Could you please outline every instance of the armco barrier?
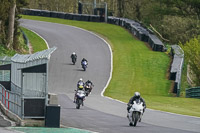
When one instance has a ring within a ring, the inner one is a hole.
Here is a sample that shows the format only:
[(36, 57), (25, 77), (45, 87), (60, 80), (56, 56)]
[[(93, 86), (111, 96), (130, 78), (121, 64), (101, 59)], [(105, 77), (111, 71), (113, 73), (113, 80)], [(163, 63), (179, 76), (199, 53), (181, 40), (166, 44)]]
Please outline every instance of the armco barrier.
[(176, 93), (178, 97), (180, 93), (181, 77), (182, 71), (184, 60), (184, 53), (182, 49), (181, 50), (180, 46), (176, 45), (172, 45), (171, 48), (171, 55), (173, 59), (171, 66), (170, 73), (170, 80), (174, 80), (175, 81), (173, 91), (173, 93)]
[(152, 50), (156, 51), (160, 51), (161, 52), (166, 51), (166, 47), (164, 45), (160, 40), (160, 39), (141, 24), (140, 23), (133, 20), (132, 20), (125, 18), (121, 18), (113, 17), (109, 16), (108, 19), (108, 23), (119, 25), (127, 29), (135, 36), (142, 41), (147, 42), (148, 42), (148, 43), (152, 49)]
[(52, 11), (50, 13), (50, 17), (52, 17), (57, 18), (58, 16), (58, 12)]
[(42, 11), (41, 14), (41, 16), (46, 17), (50, 17), (50, 11)]
[(189, 98), (200, 98), (200, 86), (198, 87), (194, 87), (186, 89), (186, 97)]
[(65, 17), (65, 13), (63, 12), (58, 12), (57, 15), (58, 18), (60, 18), (64, 19)]

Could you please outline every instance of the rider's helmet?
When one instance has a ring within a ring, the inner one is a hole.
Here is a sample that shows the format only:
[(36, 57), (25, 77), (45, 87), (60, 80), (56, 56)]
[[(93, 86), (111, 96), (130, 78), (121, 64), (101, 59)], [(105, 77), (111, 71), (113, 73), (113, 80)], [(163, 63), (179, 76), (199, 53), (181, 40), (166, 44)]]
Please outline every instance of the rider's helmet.
[(81, 79), (80, 77), (79, 81), (83, 81), (82, 77)]
[(140, 93), (139, 92), (135, 92), (134, 96), (137, 98), (140, 98)]
[(71, 53), (74, 55), (75, 55), (75, 52)]

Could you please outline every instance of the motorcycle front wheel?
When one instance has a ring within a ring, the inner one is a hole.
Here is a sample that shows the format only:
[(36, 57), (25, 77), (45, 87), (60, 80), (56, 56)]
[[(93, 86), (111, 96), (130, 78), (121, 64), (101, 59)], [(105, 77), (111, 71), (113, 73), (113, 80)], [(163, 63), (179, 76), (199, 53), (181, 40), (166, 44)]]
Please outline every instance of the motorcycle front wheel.
[(133, 126), (136, 126), (139, 118), (139, 112), (133, 112), (132, 116)]
[(80, 105), (82, 104), (82, 100), (81, 99), (77, 99), (76, 105), (76, 109), (80, 109)]

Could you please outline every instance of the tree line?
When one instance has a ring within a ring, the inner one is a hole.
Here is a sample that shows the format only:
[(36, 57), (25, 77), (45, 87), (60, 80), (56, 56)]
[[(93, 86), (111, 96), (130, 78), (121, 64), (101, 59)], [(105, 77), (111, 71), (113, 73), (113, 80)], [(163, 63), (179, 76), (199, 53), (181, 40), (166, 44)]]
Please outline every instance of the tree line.
[[(108, 14), (118, 17), (122, 17), (131, 19), (136, 20), (144, 24), (147, 28), (154, 29), (164, 38), (163, 42), (170, 45), (173, 44), (180, 44), (184, 50), (186, 57), (191, 57), (191, 53), (195, 58), (186, 58), (188, 62), (197, 62), (192, 60), (200, 60), (199, 53), (200, 55), (200, 41), (196, 41), (194, 46), (194, 39), (200, 40), (198, 36), (200, 33), (200, 0), (5, 0), (0, 0), (0, 43), (11, 49), (13, 48), (17, 48), (18, 37), (19, 35), (18, 30), (19, 25), (17, 20), (19, 19), (20, 8), (23, 7), (35, 9), (48, 10), (53, 11), (73, 13), (78, 13), (78, 2), (86, 3), (83, 7), (84, 10), (89, 10), (93, 5), (94, 1), (96, 1), (97, 5), (102, 2), (106, 2), (108, 6)], [(199, 82), (200, 82), (200, 64), (196, 63), (196, 67), (192, 67), (195, 74)], [(188, 49), (196, 49), (197, 51), (193, 51)], [(200, 84), (197, 82), (198, 86)]]
[(8, 48), (9, 49), (18, 49), (19, 39), (19, 33), (20, 35), (18, 28), (19, 28), (19, 24), (18, 20), (19, 18), (20, 8), (26, 6), (27, 4), (25, 0), (0, 0), (0, 45), (2, 45)]

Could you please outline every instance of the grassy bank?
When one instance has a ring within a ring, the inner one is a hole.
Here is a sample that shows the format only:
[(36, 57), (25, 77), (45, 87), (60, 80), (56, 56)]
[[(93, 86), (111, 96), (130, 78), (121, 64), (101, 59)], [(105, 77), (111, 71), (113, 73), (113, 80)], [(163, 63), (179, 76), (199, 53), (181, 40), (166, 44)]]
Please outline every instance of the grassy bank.
[(41, 51), (47, 49), (47, 46), (44, 40), (36, 34), (33, 32), (23, 27), (21, 27), (21, 28), (24, 32), (28, 38), (31, 46), (32, 46), (33, 50), (33, 52), (36, 52)]
[(167, 72), (169, 67), (170, 59), (165, 53), (152, 51), (142, 42), (136, 39), (126, 30), (118, 26), (109, 24), (102, 23), (86, 22), (75, 21), (53, 18), (40, 17), (36, 16), (23, 16), (24, 19), (28, 19), (44, 21), (58, 23), (62, 24), (71, 25), (89, 30), (99, 34), (103, 36), (108, 40), (112, 48), (113, 54), (113, 76), (111, 81), (109, 85), (104, 94), (105, 95), (128, 103), (129, 98), (133, 95), (135, 91), (139, 91), (145, 99), (147, 103), (148, 108), (156, 109), (171, 112), (189, 115), (200, 116), (200, 108), (195, 108), (200, 104), (200, 100), (196, 99), (180, 98), (172, 97), (169, 92), (171, 87), (171, 81), (168, 80), (167, 76)]

